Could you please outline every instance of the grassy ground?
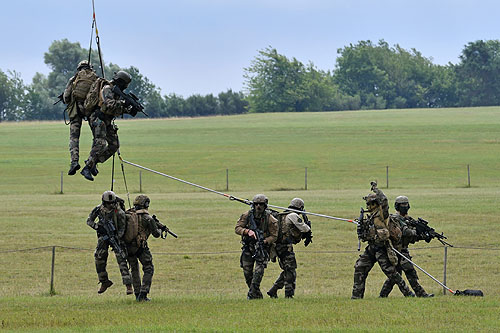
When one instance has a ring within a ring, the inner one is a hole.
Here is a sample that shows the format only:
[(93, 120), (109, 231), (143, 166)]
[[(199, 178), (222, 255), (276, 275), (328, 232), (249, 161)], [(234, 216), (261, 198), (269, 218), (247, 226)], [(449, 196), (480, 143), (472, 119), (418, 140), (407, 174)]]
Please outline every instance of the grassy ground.
[[(297, 246), (298, 274), (296, 299), (291, 302), (283, 299), (248, 302), (244, 299), (246, 291), (239, 263), (239, 239), (234, 233), (234, 224), (246, 206), (207, 192), (143, 171), (142, 188), (152, 199), (151, 211), (179, 235), (179, 239), (151, 240), (149, 244), (154, 255), (155, 271), (150, 304), (137, 304), (125, 294), (114, 257), (109, 260), (108, 270), (115, 285), (103, 295), (96, 296), (97, 282), (92, 256), (96, 235), (84, 224), (90, 210), (99, 203), (101, 193), (111, 185), (111, 160), (101, 167), (95, 182), (88, 182), (79, 175), (68, 177), (67, 129), (61, 122), (0, 123), (0, 196), (4, 210), (0, 217), (0, 327), (7, 330), (148, 330), (239, 331), (262, 330), (315, 330), (494, 331), (499, 324), (500, 291), (498, 250), (473, 249), (480, 247), (499, 248), (500, 228), (496, 222), (500, 180), (498, 159), (500, 135), (497, 129), (500, 118), (498, 107), (469, 109), (403, 110), (249, 115), (211, 118), (129, 121), (118, 120), (122, 156), (129, 161), (224, 192), (247, 198), (261, 192), (269, 197), (272, 204), (286, 206), (293, 197), (302, 197), (310, 211), (353, 219), (363, 204), (361, 197), (368, 193), (370, 180), (377, 179), (391, 202), (401, 193), (411, 198), (411, 216), (425, 218), (459, 248), (448, 248), (447, 285), (453, 289), (482, 289), (487, 297), (481, 299), (440, 296), (430, 300), (403, 298), (396, 289), (386, 301), (376, 298), (385, 277), (376, 266), (369, 275), (365, 301), (350, 301), (353, 265), (358, 255), (354, 225), (313, 217), (314, 239), (310, 247)], [(414, 260), (438, 278), (443, 279), (443, 250), (438, 243), (424, 243), (412, 247)], [(48, 297), (51, 265), (51, 248), (28, 251), (17, 250), (57, 245), (55, 260), (55, 297)], [(139, 170), (125, 164), (128, 185), (133, 198), (139, 191)], [(262, 284), (264, 289), (269, 288), (279, 273), (278, 264), (270, 264)], [(114, 189), (121, 197), (126, 197), (120, 166), (116, 164)], [(442, 295), (442, 288), (420, 272), (421, 282), (427, 291)], [(84, 128), (82, 136), (82, 162), (91, 143), (88, 128)], [(64, 171), (64, 194), (60, 194), (60, 171)], [(471, 187), (467, 187), (467, 164), (471, 169)], [(308, 169), (308, 187), (305, 191), (304, 168)], [(389, 165), (389, 188), (385, 189), (387, 167)], [(229, 188), (226, 192), (226, 169), (229, 169)]]

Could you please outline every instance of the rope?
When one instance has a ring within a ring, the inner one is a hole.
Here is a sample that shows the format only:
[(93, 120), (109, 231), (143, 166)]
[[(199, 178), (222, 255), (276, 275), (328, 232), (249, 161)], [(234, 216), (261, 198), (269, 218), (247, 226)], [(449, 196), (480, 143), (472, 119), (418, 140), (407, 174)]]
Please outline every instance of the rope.
[(97, 24), (95, 16), (95, 9), (94, 0), (92, 0), (93, 14), (93, 25), (95, 25), (96, 37), (96, 42), (98, 47), (98, 51), (100, 63), (102, 74), (102, 78), (106, 79), (105, 78), (104, 67), (102, 58), (102, 54), (100, 44), (100, 38), (98, 32)]
[(130, 195), (127, 184), (126, 179), (124, 168), (124, 164), (120, 154), (120, 150), (118, 148), (118, 156), (121, 162), (121, 168), (123, 176), (125, 187), (127, 194), (127, 198), (129, 206), (129, 209), (131, 209), (130, 196)]

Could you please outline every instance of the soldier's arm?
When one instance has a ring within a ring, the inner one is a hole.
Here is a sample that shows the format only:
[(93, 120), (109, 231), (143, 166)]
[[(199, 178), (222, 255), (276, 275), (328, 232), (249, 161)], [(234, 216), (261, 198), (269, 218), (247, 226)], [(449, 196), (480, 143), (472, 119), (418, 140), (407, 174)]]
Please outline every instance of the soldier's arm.
[(95, 223), (95, 220), (98, 216), (100, 208), (100, 205), (99, 205), (92, 210), (88, 217), (87, 222), (86, 220), (87, 225), (94, 229), (95, 230), (97, 230), (97, 223)]
[(143, 214), (141, 218), (142, 218), (142, 222), (148, 229), (153, 236), (153, 237), (157, 238), (161, 236), (161, 231), (165, 226), (161, 223), (156, 221), (148, 214)]
[(125, 103), (122, 99), (116, 98), (115, 99), (115, 94), (113, 93), (111, 85), (107, 85), (102, 88), (101, 94), (102, 93), (103, 104), (104, 108), (108, 114), (112, 114), (116, 116), (120, 115), (127, 112), (126, 111)]
[(264, 243), (267, 244), (271, 244), (276, 242), (278, 235), (278, 220), (271, 215), (269, 215), (269, 222), (268, 226), (269, 236), (264, 239)]
[(117, 235), (120, 240), (124, 235), (126, 230), (126, 217), (125, 213), (122, 209), (118, 208), (117, 211)]
[(294, 213), (291, 213), (287, 215), (286, 219), (293, 223), (293, 225), (295, 225), (300, 232), (305, 233), (309, 232), (311, 229), (308, 225), (304, 223), (304, 221), (300, 218), (298, 214)]
[(76, 75), (72, 77), (71, 77), (66, 86), (63, 95), (63, 102), (64, 104), (68, 104), (70, 102), (72, 90), (72, 86), (74, 81), (76, 77)]
[(248, 213), (245, 213), (241, 215), (236, 224), (235, 229), (235, 233), (242, 236), (247, 235), (250, 230), (251, 229), (246, 228), (247, 220)]

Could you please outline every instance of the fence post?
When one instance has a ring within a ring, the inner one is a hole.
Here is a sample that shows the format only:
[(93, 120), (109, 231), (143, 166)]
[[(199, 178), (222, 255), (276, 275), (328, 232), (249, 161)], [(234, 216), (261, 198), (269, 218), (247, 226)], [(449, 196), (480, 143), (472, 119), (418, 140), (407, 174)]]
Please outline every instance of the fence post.
[(142, 171), (139, 171), (139, 183), (140, 187), (139, 191), (140, 193), (144, 192), (142, 190)]
[(63, 194), (63, 171), (61, 171), (60, 178), (60, 194)]
[(226, 169), (226, 191), (230, 190), (229, 189), (229, 171), (227, 167)]
[(54, 276), (55, 258), (55, 246), (53, 246), (52, 249), (52, 256), (51, 273), (50, 290), (50, 292), (49, 292), (51, 296), (55, 295), (54, 282)]
[(467, 167), (468, 179), (468, 187), (472, 186), (470, 184), (470, 166), (468, 163)]
[(389, 166), (386, 166), (386, 188), (389, 188)]
[[(447, 252), (448, 246), (444, 246), (444, 269), (443, 284), (446, 285), (447, 281)], [(443, 295), (446, 295), (446, 288), (443, 287)]]
[(306, 166), (305, 168), (305, 190), (307, 190), (307, 172), (308, 168)]

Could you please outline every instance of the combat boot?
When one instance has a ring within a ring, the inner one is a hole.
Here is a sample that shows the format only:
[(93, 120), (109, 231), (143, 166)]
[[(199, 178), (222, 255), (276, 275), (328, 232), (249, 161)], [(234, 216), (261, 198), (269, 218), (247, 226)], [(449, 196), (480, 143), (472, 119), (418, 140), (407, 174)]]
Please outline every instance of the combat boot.
[(133, 294), (134, 292), (131, 284), (127, 284), (126, 287), (126, 294), (129, 295)]
[(97, 176), (99, 172), (97, 168), (97, 163), (95, 166), (94, 164), (94, 168), (93, 166), (90, 171), (93, 176)]
[(95, 179), (92, 177), (91, 170), (88, 166), (85, 166), (80, 173), (84, 176), (87, 180), (92, 181)]
[(271, 298), (278, 298), (277, 292), (278, 288), (274, 285), (268, 290), (270, 291), (267, 291), (268, 296)]
[(150, 301), (150, 298), (147, 297), (147, 293), (145, 292), (140, 292), (136, 300), (140, 302), (145, 302)]
[(107, 289), (113, 285), (113, 282), (111, 280), (107, 280), (103, 282), (102, 282), (99, 291), (98, 289), (98, 294), (100, 294), (104, 293)]
[(417, 295), (417, 297), (428, 298), (434, 297), (434, 294), (433, 293), (427, 294), (429, 293), (423, 293), (425, 294)]
[(75, 175), (77, 170), (81, 169), (79, 164), (78, 161), (72, 161), (70, 165), (70, 168), (68, 172), (68, 175)]

